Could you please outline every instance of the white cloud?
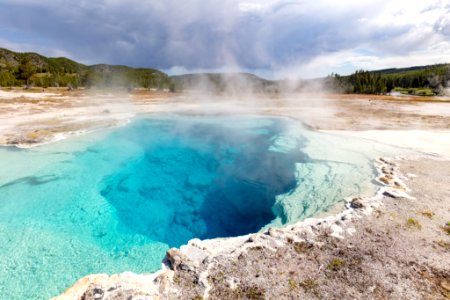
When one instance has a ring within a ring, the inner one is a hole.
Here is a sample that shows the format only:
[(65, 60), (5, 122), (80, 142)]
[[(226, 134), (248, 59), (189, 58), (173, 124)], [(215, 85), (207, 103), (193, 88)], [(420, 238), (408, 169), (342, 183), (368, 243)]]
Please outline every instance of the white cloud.
[(242, 2), (244, 3), (239, 3), (239, 10), (243, 12), (255, 12), (259, 13), (264, 12), (267, 8), (267, 4), (256, 3)]
[(405, 54), (400, 54), (386, 56), (370, 55), (362, 55), (360, 49), (346, 50), (333, 53), (322, 54), (318, 55), (313, 59), (304, 64), (298, 64), (282, 70), (277, 75), (281, 77), (290, 77), (313, 78), (333, 73), (340, 73), (344, 75), (359, 69), (370, 70), (376, 70), (395, 67), (400, 68), (405, 67), (445, 63), (450, 63), (450, 42), (446, 41), (442, 41), (427, 48)]
[(98, 63), (102, 62), (157, 67), (175, 72), (199, 70), (256, 70), (262, 74), (292, 74), (306, 77), (326, 75), (334, 71), (367, 68), (391, 67), (450, 60), (447, 55), (450, 35), (450, 8), (447, 1), (433, 0), (428, 1), (394, 0), (382, 2), (375, 0), (319, 0), (313, 1), (291, 0), (209, 0), (161, 1), (139, 0), (86, 0), (75, 2), (64, 0), (47, 1), (15, 0), (2, 0), (0, 6), (0, 43), (5, 47), (40, 51), (48, 55), (57, 52), (85, 62)]

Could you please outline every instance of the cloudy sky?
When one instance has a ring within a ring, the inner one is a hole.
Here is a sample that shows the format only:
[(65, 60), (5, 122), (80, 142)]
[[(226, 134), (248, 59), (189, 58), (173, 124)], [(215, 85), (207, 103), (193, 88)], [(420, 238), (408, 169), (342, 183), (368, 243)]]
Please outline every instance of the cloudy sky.
[(78, 1), (58, 0), (0, 0), (0, 46), (18, 51), (34, 51), (49, 56), (65, 56), (87, 64), (106, 63), (159, 68), (173, 74), (203, 71), (250, 71), (269, 78), (295, 77), (308, 78), (334, 73), (347, 74), (357, 69), (374, 69), (450, 62), (450, 1), (428, 0), (391, 0), (387, 1), (361, 0), (261, 0), (82, 0)]

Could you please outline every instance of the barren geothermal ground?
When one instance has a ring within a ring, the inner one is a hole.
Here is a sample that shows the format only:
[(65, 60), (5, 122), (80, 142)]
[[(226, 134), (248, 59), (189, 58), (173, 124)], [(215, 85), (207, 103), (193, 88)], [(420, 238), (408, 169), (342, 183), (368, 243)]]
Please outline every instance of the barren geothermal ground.
[[(359, 146), (395, 149), (393, 157), (362, 157), (371, 162), (373, 178), (369, 180), (378, 190), (368, 192), (361, 190), (322, 213), (298, 222), (281, 222), (289, 225), (270, 227), (242, 236), (204, 240), (192, 239), (186, 245), (168, 250), (160, 271), (150, 274), (87, 274), (59, 296), (56, 287), (55, 299), (379, 299), (450, 299), (450, 100), (446, 98), (310, 94), (265, 97), (261, 95), (225, 96), (212, 97), (199, 94), (174, 94), (162, 92), (136, 91), (128, 93), (87, 90), (66, 91), (59, 89), (26, 91), (17, 90), (0, 90), (0, 144), (11, 148), (11, 157), (18, 155), (12, 146), (23, 148), (37, 146), (84, 133), (122, 125), (139, 115), (158, 113), (193, 117), (230, 115), (237, 116), (260, 115), (272, 117), (279, 116), (301, 121), (313, 133), (318, 131), (328, 138), (323, 143), (311, 146), (309, 155), (328, 159), (327, 166), (338, 160), (340, 150), (326, 149), (333, 142), (358, 155)], [(0, 282), (6, 285), (11, 280), (20, 280), (21, 274), (9, 264), (5, 267), (9, 273)], [(300, 191), (291, 192), (288, 201), (295, 201), (295, 196), (308, 197)], [(12, 291), (0, 286), (0, 291), (9, 299), (14, 298)], [(0, 160), (2, 168), (18, 171), (8, 161)], [(26, 178), (31, 186), (43, 183), (33, 177)], [(18, 181), (1, 185), (0, 189), (23, 183)], [(27, 295), (26, 291), (17, 290), (15, 295)], [(28, 247), (25, 240), (18, 254)], [(53, 276), (66, 276), (59, 269)], [(279, 140), (284, 148), (290, 140)], [(42, 262), (53, 258), (31, 258)], [(308, 180), (303, 180), (298, 186), (307, 186)], [(11, 253), (8, 262), (13, 261), (16, 253)], [(50, 277), (41, 284), (49, 286)], [(21, 289), (26, 290), (28, 285), (22, 284)], [(341, 182), (338, 175), (333, 182)], [(356, 138), (361, 144), (352, 144)]]

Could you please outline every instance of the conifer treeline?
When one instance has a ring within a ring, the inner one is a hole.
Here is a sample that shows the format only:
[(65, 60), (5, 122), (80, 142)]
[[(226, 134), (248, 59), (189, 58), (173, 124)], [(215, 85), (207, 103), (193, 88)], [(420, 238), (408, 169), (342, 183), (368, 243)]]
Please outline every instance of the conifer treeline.
[(434, 95), (438, 95), (443, 94), (445, 88), (450, 87), (450, 65), (444, 64), (424, 67), (414, 67), (406, 69), (390, 69), (372, 72), (360, 70), (348, 76), (341, 76), (338, 74), (332, 74), (325, 79), (325, 83), (327, 87), (338, 92), (347, 93), (374, 94), (383, 94), (391, 92), (394, 88), (415, 89), (430, 89)]

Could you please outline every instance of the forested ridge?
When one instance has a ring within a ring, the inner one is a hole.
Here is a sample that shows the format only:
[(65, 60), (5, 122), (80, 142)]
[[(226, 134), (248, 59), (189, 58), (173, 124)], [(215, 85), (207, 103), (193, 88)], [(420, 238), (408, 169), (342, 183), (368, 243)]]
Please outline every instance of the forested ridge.
[(325, 84), (330, 88), (336, 91), (344, 93), (377, 94), (382, 94), (397, 91), (406, 94), (420, 95), (422, 96), (441, 95), (445, 93), (445, 89), (450, 87), (450, 64), (436, 64), (438, 65), (421, 66), (399, 69), (389, 69), (374, 71), (368, 71), (360, 70), (348, 76), (341, 76), (337, 74), (333, 74), (325, 78)]
[(171, 87), (171, 81), (168, 75), (158, 70), (149, 68), (134, 68), (122, 66), (102, 64), (89, 66), (79, 63), (64, 57), (53, 58), (49, 58), (36, 53), (20, 53), (11, 51), (7, 49), (0, 48), (0, 86), (27, 86), (50, 87), (121, 87), (132, 88), (137, 87), (148, 88), (167, 89)]
[(342, 93), (377, 94), (385, 94), (394, 91), (405, 94), (425, 96), (440, 95), (447, 93), (450, 86), (450, 64), (440, 64), (397, 69), (395, 68), (373, 71), (359, 70), (350, 75), (342, 76), (338, 74), (332, 74), (324, 78), (301, 81), (293, 83), (288, 80), (267, 80), (251, 74), (245, 73), (227, 74), (219, 73), (189, 74), (170, 77), (166, 74), (158, 70), (149, 68), (134, 68), (126, 66), (101, 64), (88, 66), (63, 57), (49, 58), (36, 53), (20, 53), (0, 48), (0, 86), (6, 87), (11, 86), (64, 87), (97, 87), (101, 88), (109, 87), (167, 89), (180, 91), (187, 89), (205, 89), (216, 92), (222, 92), (228, 89), (239, 91), (250, 90), (254, 92), (278, 93), (286, 90), (287, 86), (295, 91), (301, 91), (316, 85), (317, 81), (322, 82), (327, 90)]

